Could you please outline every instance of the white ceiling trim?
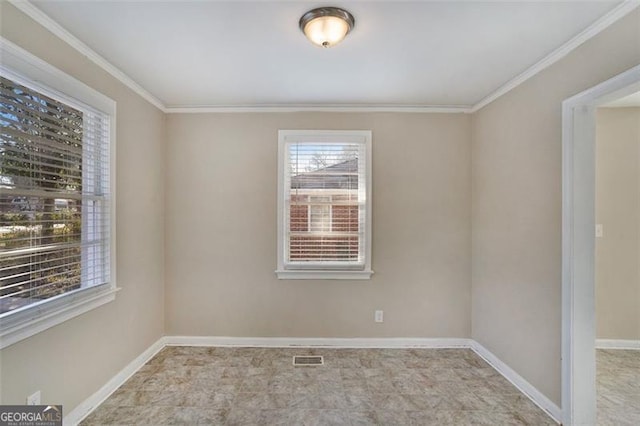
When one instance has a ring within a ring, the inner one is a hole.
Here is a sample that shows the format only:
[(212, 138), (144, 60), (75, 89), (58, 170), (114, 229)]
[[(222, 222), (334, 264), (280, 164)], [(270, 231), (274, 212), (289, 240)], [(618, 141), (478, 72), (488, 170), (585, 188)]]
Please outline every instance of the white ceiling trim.
[(471, 106), (421, 106), (399, 105), (313, 105), (304, 104), (300, 105), (266, 105), (244, 106), (204, 106), (182, 107), (166, 107), (165, 113), (241, 113), (274, 112), (284, 113), (293, 112), (393, 112), (416, 113), (471, 113)]
[(153, 105), (165, 112), (165, 105), (156, 97), (92, 49), (69, 32), (34, 5), (27, 0), (9, 0), (10, 3), (65, 42), (124, 84)]
[(519, 75), (509, 81), (495, 91), (484, 98), (472, 107), (470, 112), (474, 113), (515, 88), (532, 77), (560, 60), (566, 56), (572, 51), (637, 8), (640, 4), (640, 0), (626, 0), (580, 33)]
[(78, 51), (132, 90), (165, 113), (231, 113), (254, 112), (365, 112), (419, 112), (442, 113), (474, 113), (510, 91), (535, 75), (558, 61), (582, 44), (634, 10), (640, 5), (640, 0), (626, 0), (572, 39), (520, 74), (507, 82), (495, 91), (486, 96), (473, 106), (401, 105), (388, 106), (384, 105), (267, 105), (259, 106), (167, 106), (155, 96), (76, 37), (27, 0), (9, 0), (10, 3)]

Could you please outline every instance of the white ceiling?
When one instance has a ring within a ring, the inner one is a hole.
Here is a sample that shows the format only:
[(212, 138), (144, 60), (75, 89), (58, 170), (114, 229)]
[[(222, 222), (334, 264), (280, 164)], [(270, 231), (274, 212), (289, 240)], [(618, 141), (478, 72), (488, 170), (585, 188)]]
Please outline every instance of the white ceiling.
[[(475, 104), (561, 46), (614, 8), (621, 1), (512, 1), (330, 1), (325, 3), (304, 1), (69, 1), (41, 0), (32, 2), (47, 15), (169, 107), (208, 106), (307, 105), (468, 106)], [(298, 28), (299, 17), (310, 8), (327, 5), (340, 6), (350, 11), (356, 18), (355, 28), (342, 44), (330, 49), (316, 47), (306, 40)]]

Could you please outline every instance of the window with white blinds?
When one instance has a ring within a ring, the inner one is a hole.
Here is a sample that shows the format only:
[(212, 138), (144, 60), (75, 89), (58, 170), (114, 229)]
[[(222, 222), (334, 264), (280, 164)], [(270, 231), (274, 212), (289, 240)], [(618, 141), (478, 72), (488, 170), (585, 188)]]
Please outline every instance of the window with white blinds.
[(370, 157), (371, 131), (279, 131), (279, 145), (279, 254), (278, 277), (283, 278), (326, 278), (345, 279), (352, 278), (367, 279), (370, 275), (371, 211)]
[(111, 211), (111, 149), (110, 145), (111, 115), (46, 87), (9, 70), (0, 69), (0, 322), (13, 325), (21, 315), (32, 319), (43, 313), (49, 314), (47, 307), (64, 310), (90, 294), (95, 298), (95, 288), (112, 288)]

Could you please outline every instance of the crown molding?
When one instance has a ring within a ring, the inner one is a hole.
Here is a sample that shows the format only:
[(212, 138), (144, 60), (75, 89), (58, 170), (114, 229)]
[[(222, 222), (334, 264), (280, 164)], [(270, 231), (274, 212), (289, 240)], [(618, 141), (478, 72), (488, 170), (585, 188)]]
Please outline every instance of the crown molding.
[(470, 112), (474, 113), (515, 88), (526, 81), (563, 58), (578, 47), (604, 30), (637, 8), (640, 4), (640, 0), (626, 0), (606, 14), (570, 40), (530, 67), (522, 73), (510, 80), (495, 91), (482, 99), (471, 108)]
[(116, 67), (109, 62), (47, 15), (34, 5), (27, 0), (7, 0), (14, 6), (86, 57), (149, 102), (164, 112), (165, 108), (164, 104), (156, 97)]
[(282, 113), (293, 112), (392, 112), (415, 113), (474, 113), (515, 88), (535, 75), (557, 62), (579, 46), (640, 6), (640, 0), (626, 0), (566, 43), (520, 74), (513, 78), (472, 106), (405, 105), (329, 105), (295, 104), (242, 106), (222, 105), (165, 106), (162, 101), (65, 29), (28, 0), (7, 0), (13, 5), (96, 64), (139, 95), (165, 113), (221, 113), (278, 112)]
[(352, 113), (356, 112), (391, 112), (414, 113), (471, 113), (471, 106), (437, 106), (425, 105), (421, 106), (415, 105), (333, 105), (311, 104), (281, 104), (282, 105), (228, 106), (174, 106), (165, 108), (165, 113), (261, 113), (265, 112), (278, 113), (305, 112), (348, 112)]

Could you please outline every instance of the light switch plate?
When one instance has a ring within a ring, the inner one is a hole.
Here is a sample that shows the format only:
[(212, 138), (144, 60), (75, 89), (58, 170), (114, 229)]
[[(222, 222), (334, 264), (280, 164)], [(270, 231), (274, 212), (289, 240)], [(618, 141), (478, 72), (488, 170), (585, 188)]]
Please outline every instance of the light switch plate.
[(601, 224), (596, 224), (595, 227), (595, 236), (596, 238), (600, 238), (603, 237), (603, 225)]

